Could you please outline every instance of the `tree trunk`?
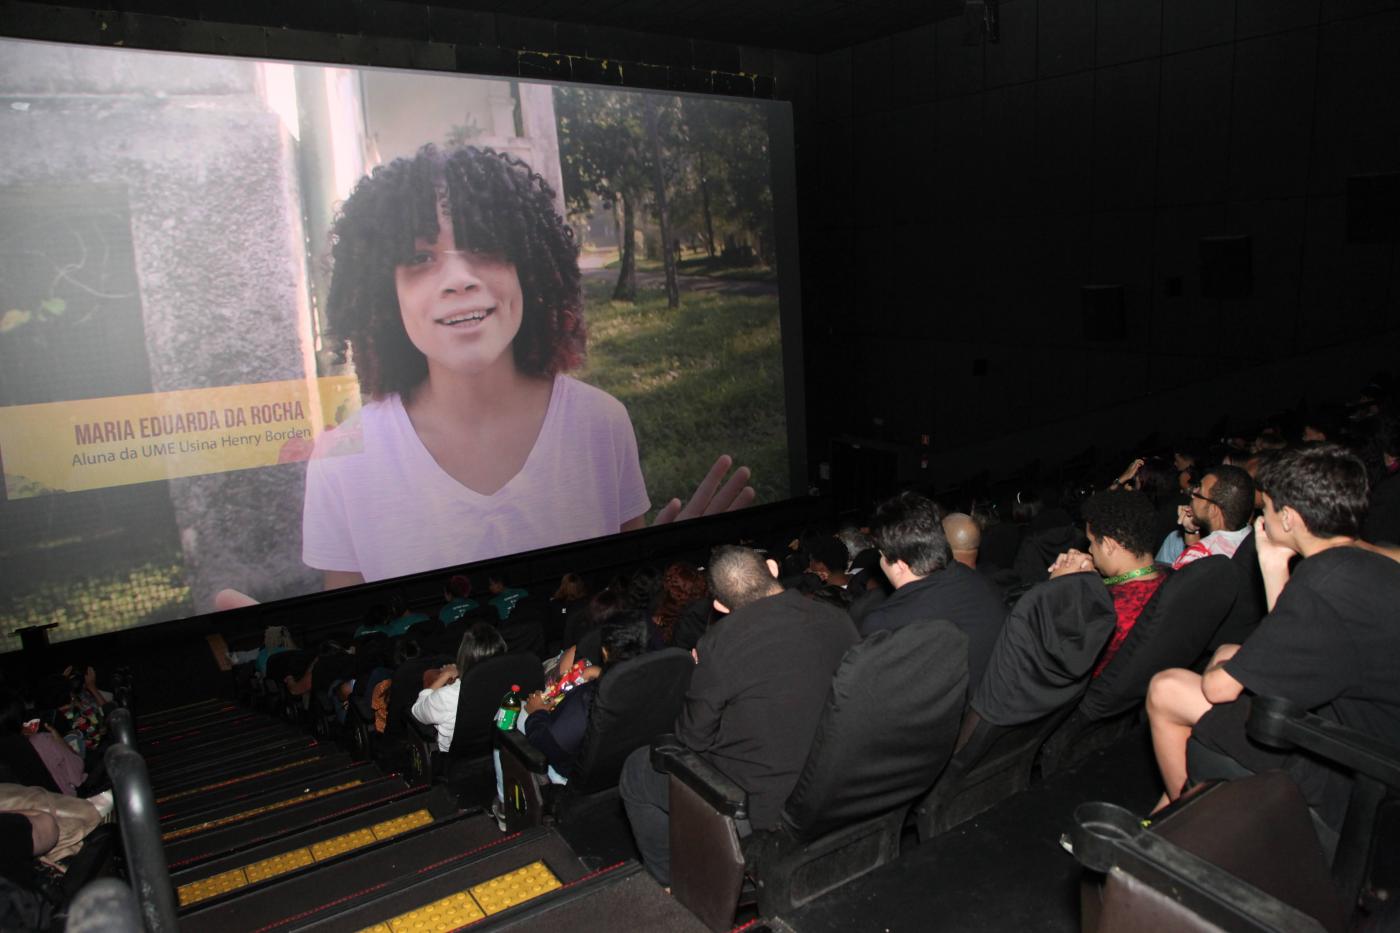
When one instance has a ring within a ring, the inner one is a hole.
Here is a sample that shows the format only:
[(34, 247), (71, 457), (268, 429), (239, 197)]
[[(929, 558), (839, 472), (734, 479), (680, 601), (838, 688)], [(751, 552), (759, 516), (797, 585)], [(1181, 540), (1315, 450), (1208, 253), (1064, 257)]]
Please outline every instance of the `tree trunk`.
[(665, 283), (668, 308), (679, 307), (679, 291), (677, 273), (677, 257), (672, 245), (673, 240), (669, 222), (668, 209), (665, 187), (663, 156), (659, 127), (660, 117), (655, 100), (648, 96), (645, 100), (645, 123), (650, 142), (653, 170), (654, 201), (656, 205), (665, 274)]
[(700, 177), (700, 185), (705, 232), (706, 245), (709, 258), (714, 260), (716, 253), (712, 217), (708, 187), (708, 180), (703, 153), (699, 161)]
[(622, 230), (619, 245), (619, 276), (612, 296), (613, 300), (635, 302), (637, 288), (636, 279), (635, 232), (635, 219), (632, 199), (625, 193), (618, 196), (622, 206)]

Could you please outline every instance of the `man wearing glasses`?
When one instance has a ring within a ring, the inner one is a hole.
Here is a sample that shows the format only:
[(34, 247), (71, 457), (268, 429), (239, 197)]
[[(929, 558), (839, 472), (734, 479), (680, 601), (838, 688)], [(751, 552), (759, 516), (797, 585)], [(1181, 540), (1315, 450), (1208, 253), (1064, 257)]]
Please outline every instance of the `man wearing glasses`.
[[(1213, 555), (1233, 556), (1241, 543), (1250, 532), (1255, 490), (1254, 482), (1246, 471), (1236, 466), (1222, 465), (1207, 470), (1199, 483), (1190, 489), (1190, 505), (1181, 507), (1180, 519), (1188, 544), (1173, 564), (1173, 569), (1178, 569), (1198, 559)], [(1191, 543), (1191, 537), (1199, 534), (1199, 539)]]

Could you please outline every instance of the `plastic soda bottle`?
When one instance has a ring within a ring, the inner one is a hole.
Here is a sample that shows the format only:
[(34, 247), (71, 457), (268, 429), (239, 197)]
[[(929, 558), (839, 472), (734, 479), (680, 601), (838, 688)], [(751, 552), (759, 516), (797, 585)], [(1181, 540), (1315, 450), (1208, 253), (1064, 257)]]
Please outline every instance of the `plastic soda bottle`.
[(495, 720), (497, 727), (503, 731), (509, 731), (515, 728), (515, 724), (520, 714), (523, 705), (520, 685), (512, 685), (510, 692), (505, 695), (503, 699)]

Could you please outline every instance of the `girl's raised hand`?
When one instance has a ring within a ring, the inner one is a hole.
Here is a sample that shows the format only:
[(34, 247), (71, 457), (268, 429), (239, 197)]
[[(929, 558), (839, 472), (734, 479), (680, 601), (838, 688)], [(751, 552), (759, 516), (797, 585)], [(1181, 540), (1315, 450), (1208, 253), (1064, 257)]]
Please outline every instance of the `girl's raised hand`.
[(683, 504), (679, 498), (672, 499), (658, 513), (652, 524), (657, 525), (686, 519), (740, 509), (752, 504), (756, 497), (756, 491), (748, 484), (752, 471), (746, 466), (739, 467), (721, 487), (721, 482), (733, 464), (733, 458), (724, 453), (717, 459), (688, 502)]

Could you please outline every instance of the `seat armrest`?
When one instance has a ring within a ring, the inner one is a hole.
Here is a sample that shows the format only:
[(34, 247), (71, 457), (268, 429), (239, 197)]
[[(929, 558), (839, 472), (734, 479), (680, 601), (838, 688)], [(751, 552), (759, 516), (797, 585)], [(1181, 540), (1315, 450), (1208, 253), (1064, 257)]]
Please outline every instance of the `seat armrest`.
[(514, 729), (507, 731), (496, 729), (494, 737), (495, 745), (503, 755), (511, 755), (523, 764), (529, 771), (539, 774), (546, 774), (549, 766), (546, 756), (521, 733)]
[(677, 744), (661, 744), (666, 740), (674, 741), (674, 736), (664, 736), (652, 746), (651, 759), (654, 768), (683, 782), (720, 814), (738, 820), (747, 819), (747, 792), (697, 753)]
[(1250, 738), (1275, 748), (1288, 749), (1297, 747), (1385, 785), (1393, 791), (1400, 791), (1400, 748), (1388, 744), (1310, 713), (1286, 700), (1274, 697), (1254, 697), (1246, 729)]
[(417, 739), (431, 743), (435, 749), (437, 735), (435, 727), (422, 723), (406, 711), (403, 717), (405, 729), (411, 739)]
[(1143, 827), (1136, 815), (1113, 803), (1087, 802), (1076, 807), (1071, 835), (1074, 857), (1087, 869), (1112, 876), (1120, 872), (1136, 879), (1141, 885), (1159, 892), (1181, 907), (1212, 925), (1210, 929), (1276, 931), (1280, 933), (1326, 933), (1323, 923)]

